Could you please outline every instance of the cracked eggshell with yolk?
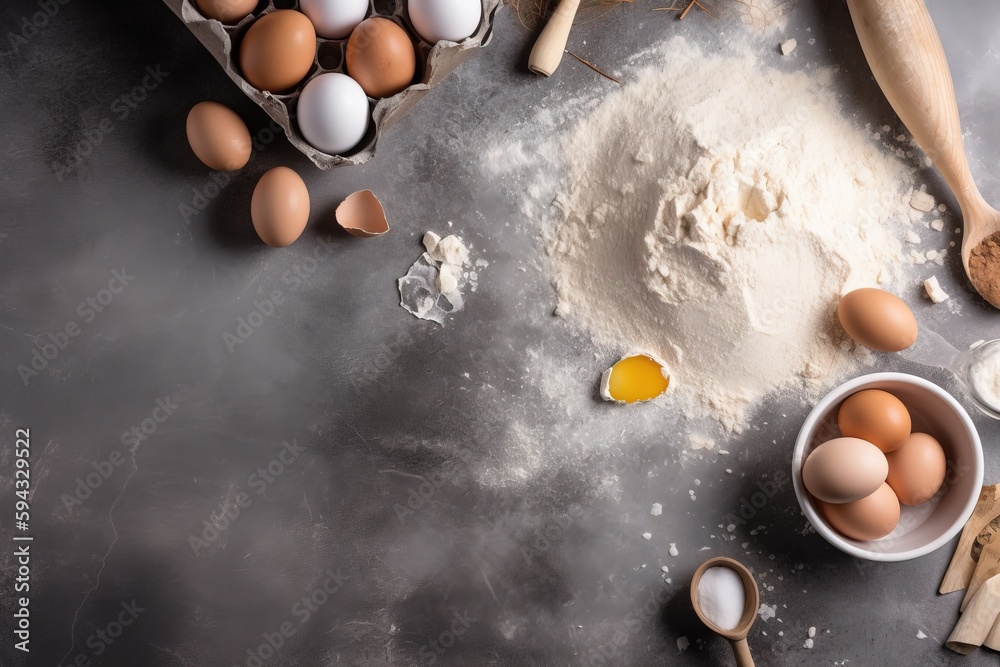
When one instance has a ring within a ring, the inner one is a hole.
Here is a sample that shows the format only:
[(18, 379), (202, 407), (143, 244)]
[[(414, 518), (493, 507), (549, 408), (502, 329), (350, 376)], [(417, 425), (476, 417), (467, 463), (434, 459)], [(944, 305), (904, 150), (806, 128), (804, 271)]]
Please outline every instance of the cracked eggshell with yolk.
[(624, 357), (602, 374), (600, 392), (604, 400), (622, 404), (649, 401), (663, 394), (669, 386), (670, 373), (667, 364), (654, 356), (644, 353), (634, 353)]

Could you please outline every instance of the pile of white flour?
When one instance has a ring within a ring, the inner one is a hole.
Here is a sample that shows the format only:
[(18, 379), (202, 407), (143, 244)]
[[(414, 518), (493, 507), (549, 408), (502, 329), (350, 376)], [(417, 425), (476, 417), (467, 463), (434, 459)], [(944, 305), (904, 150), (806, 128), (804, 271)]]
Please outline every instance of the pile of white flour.
[(768, 67), (753, 54), (713, 55), (678, 37), (661, 50), (662, 61), (638, 73), (629, 84), (611, 94), (564, 138), (562, 148), (569, 175), (556, 202), (561, 212), (548, 246), (559, 300), (558, 313), (582, 323), (599, 342), (625, 352), (646, 351), (669, 362), (672, 378), (670, 396), (694, 417), (714, 416), (728, 430), (743, 430), (751, 405), (774, 390), (792, 389), (809, 399), (870, 355), (846, 341), (834, 317), (838, 296), (852, 288), (891, 283), (901, 260), (901, 225), (908, 224), (914, 170), (889, 154), (844, 115), (829, 83), (831, 72), (783, 72)]

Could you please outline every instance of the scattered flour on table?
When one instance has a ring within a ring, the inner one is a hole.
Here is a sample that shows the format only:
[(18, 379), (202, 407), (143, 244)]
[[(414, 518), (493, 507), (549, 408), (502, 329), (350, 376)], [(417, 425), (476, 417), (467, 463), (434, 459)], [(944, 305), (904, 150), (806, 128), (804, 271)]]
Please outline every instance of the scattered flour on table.
[(781, 389), (797, 390), (810, 399), (860, 363), (871, 363), (872, 356), (847, 342), (834, 318), (838, 296), (855, 287), (890, 284), (900, 276), (902, 225), (908, 225), (914, 168), (887, 154), (841, 112), (827, 72), (783, 72), (769, 68), (752, 52), (712, 55), (680, 37), (659, 48), (661, 62), (637, 72), (628, 85), (609, 95), (562, 138), (562, 158), (569, 172), (556, 201), (559, 219), (548, 245), (559, 301), (557, 312), (585, 326), (597, 342), (620, 349), (641, 349), (665, 359), (673, 371), (671, 395), (690, 417), (712, 417), (728, 430), (743, 430), (749, 409), (764, 396)]

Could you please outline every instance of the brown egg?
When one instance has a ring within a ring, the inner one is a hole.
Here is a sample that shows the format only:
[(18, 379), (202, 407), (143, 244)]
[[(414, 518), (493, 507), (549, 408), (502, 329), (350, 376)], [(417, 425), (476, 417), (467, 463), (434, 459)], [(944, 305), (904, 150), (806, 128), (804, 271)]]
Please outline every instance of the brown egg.
[(892, 352), (908, 348), (916, 341), (918, 334), (917, 322), (912, 312), (904, 302), (893, 294), (874, 288), (861, 288), (848, 293), (841, 298), (838, 307), (838, 318), (846, 332), (858, 343), (874, 350)]
[(876, 540), (891, 533), (899, 522), (900, 514), (900, 503), (888, 484), (882, 484), (875, 492), (859, 500), (843, 504), (819, 503), (822, 514), (827, 521), (836, 531), (849, 538), (860, 541)]
[(946, 472), (946, 458), (943, 448), (937, 440), (928, 434), (922, 433), (913, 433), (899, 448), (887, 455), (889, 469), (887, 482), (903, 505), (917, 505), (931, 499), (942, 486)]
[(313, 25), (305, 15), (295, 10), (277, 10), (262, 16), (253, 23), (245, 34), (239, 49), (239, 64), (244, 78), (252, 85), (260, 90), (278, 93), (291, 89), (304, 79), (313, 64), (317, 48), (316, 35)]
[(883, 452), (890, 452), (901, 446), (911, 432), (911, 417), (905, 405), (895, 396), (882, 390), (870, 389), (857, 392), (845, 400), (838, 413), (838, 424), (843, 436), (863, 439), (875, 445)]
[(377, 197), (369, 190), (362, 190), (349, 195), (337, 208), (335, 212), (335, 217), (339, 225), (352, 236), (361, 237), (372, 237), (381, 235), (389, 230), (386, 217), (382, 206)]
[(194, 4), (200, 13), (207, 18), (218, 20), (225, 24), (235, 24), (253, 12), (258, 4), (257, 0), (195, 0)]
[(345, 57), (347, 73), (359, 83), (367, 95), (374, 98), (389, 97), (408, 87), (413, 81), (416, 69), (416, 57), (415, 48), (409, 36), (400, 26), (385, 18), (373, 17), (363, 21), (355, 28), (348, 41)]
[(305, 184), (299, 175), (291, 169), (282, 166), (271, 169), (262, 176), (254, 190), (251, 203), (251, 215), (254, 228), (261, 239), (270, 246), (283, 247), (291, 244), (300, 236), (308, 221), (310, 209), (309, 195)]
[(882, 452), (874, 444), (855, 438), (843, 437), (834, 439), (820, 445), (809, 454), (802, 468), (802, 481), (809, 493), (819, 500), (831, 503), (844, 503), (854, 501), (869, 495), (885, 482), (888, 471), (888, 465)]
[(252, 147), (250, 134), (243, 120), (231, 109), (217, 102), (205, 101), (194, 106), (189, 112), (186, 123), (187, 138), (193, 152), (209, 168), (222, 171), (233, 171), (241, 169), (246, 165), (251, 155)]

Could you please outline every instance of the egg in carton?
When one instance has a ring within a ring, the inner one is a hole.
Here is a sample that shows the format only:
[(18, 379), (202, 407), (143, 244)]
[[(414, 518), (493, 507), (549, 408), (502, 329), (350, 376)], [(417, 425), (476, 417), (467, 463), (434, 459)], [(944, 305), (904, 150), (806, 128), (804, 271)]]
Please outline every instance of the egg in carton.
[(250, 26), (262, 16), (279, 9), (298, 9), (298, 3), (269, 0), (258, 7), (254, 12), (233, 25), (226, 25), (217, 20), (205, 18), (190, 0), (163, 0), (215, 58), (240, 89), (266, 111), (271, 118), (282, 127), (289, 141), (321, 169), (364, 163), (373, 157), (382, 132), (479, 48), (487, 45), (492, 38), (493, 18), (502, 0), (482, 0), (482, 16), (479, 26), (471, 36), (459, 43), (442, 41), (432, 44), (425, 42), (414, 29), (406, 10), (407, 0), (370, 0), (366, 18), (377, 17), (385, 18), (401, 26), (414, 42), (417, 58), (417, 73), (415, 82), (393, 96), (380, 99), (368, 98), (372, 120), (364, 137), (352, 150), (342, 155), (331, 155), (318, 150), (305, 141), (295, 121), (296, 105), (302, 90), (309, 81), (322, 74), (334, 72), (346, 74), (345, 51), (348, 40), (317, 37), (316, 56), (308, 74), (291, 91), (277, 94), (257, 89), (244, 78), (239, 68), (239, 45)]

